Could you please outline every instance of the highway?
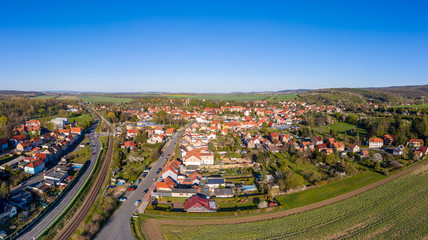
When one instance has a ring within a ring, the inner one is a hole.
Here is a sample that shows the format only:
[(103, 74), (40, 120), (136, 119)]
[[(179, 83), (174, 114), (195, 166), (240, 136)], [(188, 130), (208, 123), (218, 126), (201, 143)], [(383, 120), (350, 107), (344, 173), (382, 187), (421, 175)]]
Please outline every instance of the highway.
[(96, 160), (101, 148), (101, 144), (94, 134), (97, 127), (99, 121), (96, 116), (93, 124), (88, 130), (87, 136), (90, 142), (91, 146), (91, 150), (94, 154), (89, 159), (90, 162), (88, 166), (85, 170), (82, 169), (84, 172), (76, 181), (71, 189), (65, 194), (60, 196), (61, 198), (52, 209), (31, 226), (27, 231), (22, 234), (17, 238), (23, 240), (36, 239), (44, 230), (48, 228), (51, 223), (63, 212), (81, 188), (86, 180), (90, 177), (91, 170), (95, 167)]
[[(155, 182), (158, 177), (156, 171), (164, 166), (168, 158), (168, 155), (174, 156), (174, 150), (177, 142), (183, 133), (184, 132), (184, 128), (181, 130), (176, 132), (163, 148), (163, 152), (160, 158), (153, 164), (151, 169), (145, 178), (141, 181), (136, 190), (126, 195), (128, 199), (125, 201), (111, 218), (110, 220), (101, 230), (95, 237), (95, 239), (100, 240), (129, 240), (134, 239), (131, 229), (130, 223), (130, 219), (133, 214), (138, 206), (134, 204), (138, 200), (142, 200), (147, 195), (144, 192), (145, 189), (150, 189)], [(150, 192), (146, 193), (150, 195)]]

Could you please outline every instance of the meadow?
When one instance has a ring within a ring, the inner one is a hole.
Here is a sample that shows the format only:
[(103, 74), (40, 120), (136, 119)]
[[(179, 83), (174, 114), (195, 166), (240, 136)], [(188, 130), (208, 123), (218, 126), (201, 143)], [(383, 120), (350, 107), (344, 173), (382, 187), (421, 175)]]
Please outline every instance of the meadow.
[(73, 123), (75, 122), (79, 123), (83, 123), (91, 119), (91, 115), (89, 114), (83, 114), (73, 117), (69, 117), (68, 120), (69, 123)]
[(300, 192), (279, 196), (276, 198), (280, 204), (284, 206), (287, 209), (294, 208), (317, 202), (327, 199), (349, 192), (378, 181), (386, 177), (383, 175), (369, 171), (349, 177), (324, 185), (310, 189)]
[(341, 239), (345, 238), (358, 239), (422, 239), (428, 236), (428, 182), (428, 170), (425, 165), (424, 168), (411, 172), (371, 190), (342, 201), (320, 208), (281, 218), (247, 223), (216, 225), (162, 225), (162, 231), (166, 239), (283, 239), (287, 238), (294, 239)]
[(125, 97), (103, 96), (99, 95), (81, 95), (77, 97), (86, 102), (103, 103), (110, 103), (117, 104), (129, 102), (135, 99), (127, 97)]
[(364, 137), (368, 134), (366, 130), (355, 125), (350, 124), (342, 122), (338, 122), (326, 126), (320, 129), (317, 129), (324, 133), (329, 133), (331, 129), (332, 130), (335, 130), (340, 138), (343, 139), (344, 135), (345, 131), (346, 132), (348, 137), (352, 138), (356, 136), (358, 132), (360, 138)]

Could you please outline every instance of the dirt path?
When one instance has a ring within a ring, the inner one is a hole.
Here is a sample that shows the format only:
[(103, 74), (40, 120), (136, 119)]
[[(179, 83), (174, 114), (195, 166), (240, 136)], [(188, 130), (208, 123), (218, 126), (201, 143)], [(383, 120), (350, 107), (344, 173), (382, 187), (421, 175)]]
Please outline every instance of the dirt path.
[(338, 202), (375, 188), (396, 178), (420, 168), (427, 171), (428, 160), (425, 161), (381, 180), (361, 188), (335, 197), (311, 204), (287, 210), (278, 212), (242, 217), (234, 217), (218, 219), (197, 219), (193, 220), (176, 218), (178, 219), (150, 219), (144, 222), (142, 230), (144, 234), (148, 239), (152, 240), (165, 239), (165, 238), (161, 230), (161, 225), (205, 225), (228, 224), (233, 224), (250, 222), (273, 219), (287, 216), (326, 206), (330, 204)]

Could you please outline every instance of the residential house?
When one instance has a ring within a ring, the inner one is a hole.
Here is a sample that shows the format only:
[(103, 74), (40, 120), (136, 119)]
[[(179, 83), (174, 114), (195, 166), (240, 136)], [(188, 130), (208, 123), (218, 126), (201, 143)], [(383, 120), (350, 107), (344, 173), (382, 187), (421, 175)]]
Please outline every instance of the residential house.
[(382, 138), (370, 138), (369, 141), (369, 148), (380, 148), (382, 147), (384, 142)]
[(234, 192), (232, 188), (219, 188), (214, 190), (214, 194), (216, 198), (231, 198), (235, 196)]
[(393, 141), (394, 141), (394, 137), (391, 135), (387, 134), (385, 135), (384, 136), (384, 144), (387, 145), (392, 145)]
[(225, 179), (221, 177), (208, 177), (207, 180), (206, 185), (212, 190), (219, 188), (220, 186), (223, 187), (225, 186)]
[(136, 148), (137, 146), (137, 144), (133, 141), (126, 141), (122, 146), (121, 144), (121, 148), (129, 149), (132, 150)]
[(200, 155), (201, 159), (201, 164), (204, 165), (213, 165), (214, 163), (214, 153), (210, 151), (201, 151)]
[(18, 135), (14, 136), (11, 138), (11, 142), (14, 143), (12, 144), (16, 146), (17, 145), (22, 141), (27, 139), (27, 136), (23, 134)]
[(34, 175), (44, 170), (45, 168), (45, 161), (43, 159), (39, 159), (34, 161), (25, 166), (24, 171), (26, 172)]
[(176, 182), (177, 182), (178, 174), (178, 170), (172, 167), (173, 166), (168, 166), (166, 167), (165, 167), (162, 173), (162, 179), (165, 179), (169, 177), (175, 181)]
[(21, 208), (25, 208), (30, 202), (31, 204), (32, 198), (31, 193), (22, 190), (15, 193), (10, 197), (10, 201), (12, 204)]
[(186, 152), (185, 158), (183, 163), (184, 163), (185, 166), (191, 165), (195, 165), (200, 166), (201, 164), (201, 152), (197, 150), (193, 150)]
[(360, 151), (360, 147), (358, 145), (354, 144), (349, 144), (348, 148), (347, 148), (349, 152), (351, 152), (355, 153)]
[(424, 142), (422, 139), (410, 139), (410, 140), (408, 145), (412, 148), (418, 148), (422, 146), (423, 146)]
[(343, 142), (335, 142), (334, 144), (333, 142), (333, 147), (336, 151), (341, 152), (345, 150), (345, 146)]
[(165, 133), (167, 136), (171, 136), (175, 133), (175, 129), (174, 128), (170, 128), (166, 130)]
[(33, 146), (33, 143), (31, 141), (25, 140), (23, 141), (21, 141), (16, 147), (16, 149), (22, 152), (28, 151), (32, 150)]
[(8, 202), (4, 199), (0, 199), (0, 222), (4, 222), (15, 216), (17, 213), (17, 208)]
[(279, 141), (279, 136), (278, 132), (274, 132), (270, 133), (270, 138), (272, 142), (276, 142)]
[(204, 196), (200, 194), (198, 194), (191, 197), (185, 201), (184, 211), (189, 212), (216, 212), (218, 208), (218, 207), (215, 201), (213, 200), (208, 199)]
[(127, 137), (135, 137), (139, 132), (139, 130), (137, 129), (130, 129), (128, 130), (127, 131)]
[(394, 155), (403, 155), (404, 153), (405, 147), (402, 145), (397, 146), (395, 149), (394, 147), (393, 154)]

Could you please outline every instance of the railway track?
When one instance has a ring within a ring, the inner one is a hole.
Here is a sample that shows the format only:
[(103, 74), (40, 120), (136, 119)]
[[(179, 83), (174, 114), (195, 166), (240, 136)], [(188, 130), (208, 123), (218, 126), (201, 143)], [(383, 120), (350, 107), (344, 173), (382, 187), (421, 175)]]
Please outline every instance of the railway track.
[[(111, 134), (109, 137), (107, 153), (101, 170), (94, 184), (85, 200), (82, 205), (77, 211), (73, 217), (63, 228), (55, 238), (57, 240), (65, 240), (69, 239), (74, 232), (75, 232), (90, 210), (95, 202), (106, 178), (108, 174), (109, 169), (113, 151), (113, 137)], [(113, 130), (109, 124), (107, 123), (111, 132), (113, 132)], [(98, 117), (104, 121), (104, 119), (100, 116)]]

